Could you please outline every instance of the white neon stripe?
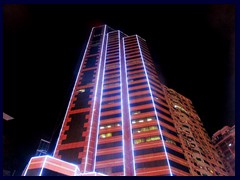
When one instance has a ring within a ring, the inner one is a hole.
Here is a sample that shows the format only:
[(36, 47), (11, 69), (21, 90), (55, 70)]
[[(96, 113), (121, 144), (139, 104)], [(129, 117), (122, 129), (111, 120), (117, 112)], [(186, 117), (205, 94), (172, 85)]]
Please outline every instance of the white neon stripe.
[(102, 41), (102, 43), (100, 57), (98, 71), (96, 82), (95, 91), (94, 100), (92, 108), (91, 122), (89, 134), (87, 149), (86, 156), (85, 164), (84, 168), (84, 172), (86, 172), (86, 168), (88, 163), (88, 158), (89, 148), (90, 140), (92, 129), (93, 118), (95, 107), (97, 97), (96, 97), (98, 89), (97, 90), (99, 80), (99, 76), (101, 69), (100, 70), (102, 59), (102, 55), (103, 47), (105, 39), (105, 36), (104, 38), (106, 31), (106, 25), (104, 25), (104, 31)]
[(72, 98), (73, 95), (76, 88), (77, 81), (79, 77), (80, 72), (82, 68), (82, 64), (83, 65), (86, 54), (89, 44), (92, 34), (94, 28), (92, 28), (87, 44), (87, 46), (86, 46), (84, 54), (82, 60), (77, 76), (75, 82), (72, 93), (71, 92), (71, 97), (68, 104), (67, 110), (65, 114), (64, 121), (63, 121), (61, 129), (59, 135), (55, 148), (53, 154), (54, 157), (55, 155), (56, 149), (61, 135), (63, 126), (64, 126), (65, 122), (67, 118), (66, 117), (68, 113), (68, 111)]
[(106, 47), (104, 60), (103, 73), (102, 87), (100, 88), (102, 88), (101, 91), (100, 100), (99, 111), (98, 122), (97, 133), (97, 137), (95, 151), (96, 149), (94, 159), (94, 165), (93, 167), (95, 168), (93, 168), (95, 172), (96, 164), (97, 149), (98, 141), (98, 137), (99, 131), (100, 119), (101, 113), (102, 101), (103, 87), (105, 79), (105, 70), (106, 58), (107, 50), (108, 44), (107, 46), (108, 40), (108, 34), (106, 34)]
[(125, 150), (124, 146), (125, 148), (124, 133), (124, 124), (123, 120), (124, 122), (123, 115), (123, 100), (122, 85), (122, 77), (121, 62), (122, 64), (121, 59), (121, 50), (120, 43), (121, 39), (120, 36), (120, 32), (118, 29), (118, 33), (119, 47), (119, 57), (120, 73), (120, 79), (121, 95), (121, 112), (122, 116), (121, 114), (122, 128), (122, 144), (123, 158), (124, 176), (126, 176), (126, 167), (125, 154)]
[(98, 174), (104, 176), (108, 176), (108, 175), (101, 173), (97, 172), (96, 175)]
[(127, 101), (129, 112), (128, 110), (129, 117), (130, 131), (131, 129), (130, 135), (132, 150), (132, 155), (134, 170), (134, 176), (136, 176), (135, 158), (134, 155), (134, 147), (133, 143), (132, 128), (131, 119), (130, 110), (130, 106), (129, 97), (130, 97), (129, 95), (128, 82), (127, 70), (126, 59), (125, 48), (124, 37), (122, 38), (123, 46), (124, 58), (125, 74), (126, 78), (125, 79), (126, 83), (127, 95)]
[(43, 163), (41, 170), (39, 174), (39, 176), (42, 176), (42, 173), (46, 163), (46, 161), (48, 157), (49, 156), (46, 156)]
[(150, 93), (153, 104), (154, 111), (156, 116), (158, 125), (161, 138), (163, 144), (164, 150), (166, 157), (168, 166), (170, 173), (171, 176), (173, 176), (171, 168), (169, 161), (168, 156), (166, 149), (165, 144), (162, 133), (161, 128), (158, 117), (156, 109), (155, 104), (152, 93), (150, 83), (148, 77), (148, 75), (146, 69), (145, 64), (142, 53), (140, 46), (139, 40), (137, 34), (136, 37), (140, 53), (144, 69), (146, 76), (147, 81)]

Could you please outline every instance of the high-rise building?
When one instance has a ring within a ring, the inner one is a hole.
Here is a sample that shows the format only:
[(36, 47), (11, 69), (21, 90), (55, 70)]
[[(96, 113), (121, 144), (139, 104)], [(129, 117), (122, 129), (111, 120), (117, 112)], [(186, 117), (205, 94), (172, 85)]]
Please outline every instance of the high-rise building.
[[(127, 35), (118, 30), (117, 31), (104, 25), (92, 28), (82, 61), (72, 93), (56, 146), (52, 157), (33, 157), (27, 167), (23, 175), (48, 175), (54, 172), (65, 174), (57, 168), (61, 165), (61, 170), (66, 165), (69, 171), (64, 175), (88, 175), (135, 176), (173, 176), (208, 175), (225, 175), (222, 162), (218, 160), (218, 156), (190, 100), (161, 84), (145, 40), (137, 35)], [(50, 167), (51, 163), (55, 167)], [(68, 163), (64, 165), (64, 161)]]
[(221, 129), (217, 131), (217, 132), (213, 134), (212, 139), (213, 143), (219, 154), (222, 159), (223, 164), (224, 162), (225, 168), (230, 176), (235, 176), (235, 125), (231, 127), (227, 126), (225, 126)]

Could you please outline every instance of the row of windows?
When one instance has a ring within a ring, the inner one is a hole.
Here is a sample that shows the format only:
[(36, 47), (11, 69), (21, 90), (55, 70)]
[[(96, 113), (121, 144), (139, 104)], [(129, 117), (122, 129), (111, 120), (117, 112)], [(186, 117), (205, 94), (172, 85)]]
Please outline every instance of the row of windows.
[(160, 85), (156, 86), (155, 84), (151, 83), (150, 82), (151, 87), (156, 89), (156, 91), (162, 95), (164, 98), (164, 94), (160, 91), (162, 91), (159, 86)]
[(107, 60), (106, 65), (115, 63), (119, 63), (119, 60), (117, 58), (115, 61), (115, 59), (111, 61), (109, 60)]
[(114, 159), (122, 158), (123, 157), (123, 153), (115, 153), (113, 154), (101, 155), (96, 157), (96, 161), (102, 161)]
[(158, 128), (158, 126), (147, 126), (149, 127), (136, 128), (131, 131), (134, 133), (139, 133), (148, 131), (157, 130)]
[[(130, 97), (131, 101), (133, 99), (137, 99), (145, 97), (150, 97), (150, 94), (141, 94), (143, 95), (139, 95)], [(152, 102), (152, 101), (151, 100), (151, 102)], [(147, 103), (146, 102), (146, 104), (147, 104)]]
[[(145, 75), (145, 73), (144, 72), (140, 72), (140, 73), (129, 74), (128, 77), (129, 78), (134, 76), (138, 76), (138, 77), (142, 75)], [(144, 77), (145, 77), (146, 76), (144, 76)]]
[(131, 64), (127, 66), (127, 70), (128, 69), (135, 67), (141, 68), (140, 67), (142, 68), (142, 64), (137, 63), (133, 64), (131, 62)]
[[(156, 119), (155, 117), (150, 117), (146, 118), (143, 118), (132, 120), (132, 124), (139, 123), (148, 122), (153, 120), (157, 120)], [(177, 133), (165, 127), (161, 126), (161, 129), (175, 136), (177, 136)]]
[(157, 119), (154, 117), (146, 117), (148, 118), (144, 118), (132, 120), (132, 124), (146, 122), (147, 122)]
[(112, 71), (118, 68), (119, 68), (119, 64), (110, 64), (112, 65), (108, 65), (105, 67), (105, 71), (112, 70)]
[(122, 131), (119, 131), (115, 132), (111, 132), (103, 134), (101, 134), (100, 133), (99, 138), (106, 138), (114, 136), (122, 135)]
[(135, 111), (131, 111), (131, 115), (136, 115), (137, 114), (149, 112), (154, 111), (154, 108), (146, 108), (148, 109), (144, 109)]
[[(148, 122), (149, 121), (156, 120), (156, 118), (154, 117), (146, 117), (148, 118), (144, 118), (136, 119), (132, 120), (132, 124), (139, 123)], [(159, 121), (163, 122), (173, 127), (174, 127), (174, 124), (168, 121), (163, 119), (160, 117), (158, 117)]]
[(163, 122), (173, 127), (175, 127), (173, 123), (168, 121), (169, 120), (166, 120), (158, 116), (159, 121), (162, 122)]
[(142, 105), (151, 104), (152, 104), (152, 101), (150, 100), (148, 101), (144, 101), (135, 103), (131, 103), (130, 106), (133, 107)]
[(161, 129), (164, 131), (168, 132), (168, 133), (173, 135), (177, 137), (178, 137), (176, 132), (173, 131), (165, 127), (161, 126)]
[(129, 93), (141, 92), (146, 90), (150, 90), (149, 89), (147, 86), (146, 88), (142, 88), (133, 90), (129, 90)]
[(162, 166), (167, 166), (167, 161), (165, 160), (158, 160), (154, 161), (146, 162), (136, 163), (136, 169), (143, 168), (148, 168)]
[(112, 166), (114, 167), (109, 167), (96, 169), (96, 172), (100, 172), (104, 174), (108, 174), (120, 172), (123, 172), (123, 166)]
[(147, 142), (159, 140), (161, 139), (160, 136), (151, 136), (153, 137), (149, 137), (136, 139), (133, 141), (135, 145), (136, 144)]
[(129, 79), (128, 82), (132, 82), (145, 79), (146, 81), (146, 77), (136, 77), (138, 78)]
[(101, 129), (109, 128), (121, 126), (121, 123), (113, 123), (111, 124), (101, 125), (100, 128)]
[(104, 101), (103, 100), (102, 105), (112, 104), (117, 103), (122, 101), (119, 99), (116, 100)]
[(139, 56), (140, 58), (140, 53), (135, 51), (131, 52), (126, 53), (126, 57)]
[(182, 170), (182, 171), (189, 172), (189, 168), (185, 166), (171, 160), (169, 160), (171, 166)]
[(129, 70), (127, 70), (127, 72), (131, 72), (141, 70), (143, 70), (143, 67), (139, 67), (141, 68), (136, 68)]
[(116, 80), (111, 82), (106, 81), (104, 82), (104, 86), (107, 86), (105, 87), (110, 86), (115, 84), (119, 84), (120, 83), (119, 78), (115, 78), (114, 80)]
[(120, 92), (116, 93), (104, 95), (101, 97), (106, 98), (116, 96), (120, 96)]
[[(134, 152), (135, 156), (137, 156), (147, 154), (151, 154), (155, 153), (164, 152), (164, 150), (163, 146), (159, 147), (155, 147), (146, 149), (136, 150)], [(166, 147), (166, 151), (171, 154), (183, 159), (185, 159), (184, 155), (183, 154), (172, 149), (168, 147)]]
[(181, 144), (180, 143), (173, 140), (172, 139), (165, 136), (163, 136), (164, 141), (167, 143), (169, 143), (175, 145), (179, 147), (181, 147)]
[[(133, 141), (135, 145), (136, 144), (147, 142), (159, 140), (161, 139), (160, 136), (153, 136), (151, 137), (147, 137), (136, 139)], [(165, 136), (163, 136), (163, 138), (166, 143), (170, 143), (180, 147), (180, 143), (173, 140)]]
[(115, 86), (119, 85), (118, 86), (120, 85), (119, 81), (118, 83), (112, 83), (104, 85), (104, 87)]
[(171, 119), (172, 119), (171, 115), (167, 113), (164, 113), (166, 112), (159, 110), (157, 107), (156, 110), (157, 112), (166, 116)]
[(101, 109), (101, 112), (104, 112), (114, 110), (120, 110), (121, 108), (121, 106), (114, 106), (112, 107)]
[(116, 90), (120, 90), (120, 87), (115, 87), (111, 88), (108, 88), (103, 90), (103, 92), (108, 92)]
[(117, 68), (106, 70), (105, 69), (105, 73), (109, 72), (121, 70), (120, 69), (118, 66)]
[(160, 107), (167, 110), (168, 112), (169, 110), (169, 108), (167, 106), (163, 105), (156, 101), (155, 100), (155, 104), (156, 104)]
[(128, 86), (129, 88), (132, 87), (144, 85), (147, 85), (147, 82), (140, 82), (142, 83), (130, 84)]
[(101, 144), (100, 145), (99, 143), (97, 148), (100, 149), (110, 148), (115, 147), (122, 146), (122, 141), (116, 141), (118, 142), (113, 142)]
[(109, 78), (107, 79), (106, 77), (104, 81), (106, 82), (106, 81), (119, 80), (120, 78), (120, 76), (116, 76), (118, 77)]
[(117, 114), (104, 116), (101, 116), (101, 120), (104, 120), (114, 118), (121, 117), (122, 114), (120, 113)]

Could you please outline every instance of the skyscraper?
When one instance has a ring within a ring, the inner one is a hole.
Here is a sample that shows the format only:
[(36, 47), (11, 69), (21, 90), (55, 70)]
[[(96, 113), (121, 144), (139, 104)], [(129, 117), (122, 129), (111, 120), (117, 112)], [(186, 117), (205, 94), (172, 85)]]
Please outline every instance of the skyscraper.
[(235, 125), (231, 127), (227, 126), (224, 126), (224, 127), (213, 134), (212, 139), (213, 143), (219, 154), (222, 160), (229, 175), (234, 176), (235, 176)]
[[(70, 99), (56, 146), (52, 157), (41, 157), (32, 159), (23, 175), (46, 175), (56, 172), (64, 174), (58, 167), (68, 166), (71, 172), (64, 175), (87, 175), (91, 174), (119, 176), (166, 176), (213, 175), (225, 175), (222, 162), (217, 160), (218, 156), (213, 147), (209, 138), (202, 125), (201, 121), (193, 107), (190, 100), (161, 84), (145, 40), (137, 35), (127, 35), (118, 30), (117, 31), (104, 25), (92, 28), (82, 61)], [(54, 168), (50, 167), (48, 159), (52, 161), (52, 166), (55, 162)], [(32, 165), (34, 160), (36, 166)], [(69, 163), (73, 163), (70, 168)], [(198, 133), (194, 132), (197, 128)]]

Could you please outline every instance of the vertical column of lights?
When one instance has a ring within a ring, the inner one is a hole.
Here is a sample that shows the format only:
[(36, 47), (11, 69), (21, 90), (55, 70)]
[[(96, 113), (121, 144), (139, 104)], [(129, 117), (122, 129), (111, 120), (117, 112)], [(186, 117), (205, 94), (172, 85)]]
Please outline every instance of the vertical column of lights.
[(99, 76), (101, 68), (102, 56), (103, 46), (105, 41), (106, 25), (104, 25), (104, 30), (103, 34), (102, 39), (101, 51), (99, 61), (98, 72), (96, 82), (95, 91), (94, 100), (92, 108), (91, 123), (90, 128), (88, 141), (87, 148), (86, 157), (84, 169), (84, 172), (86, 172), (86, 168), (88, 163), (88, 158), (89, 148), (90, 140), (92, 129), (93, 117), (95, 109), (96, 99), (97, 99), (96, 94), (97, 96), (97, 92), (98, 88), (97, 90), (99, 80)]
[[(125, 74), (126, 78), (125, 79), (126, 83), (127, 95), (127, 102), (129, 111), (128, 112), (129, 119), (130, 129), (132, 132), (132, 126), (131, 119), (130, 108), (129, 97), (128, 82), (127, 71), (126, 58), (125, 47), (124, 38), (122, 38), (123, 45), (124, 59)], [(132, 133), (131, 131), (130, 133), (131, 145), (132, 151), (132, 155), (134, 170), (133, 168), (134, 172), (134, 176), (136, 176), (136, 169), (135, 164), (134, 151), (133, 140)]]
[(166, 157), (170, 173), (171, 176), (173, 176), (171, 169), (170, 163), (168, 158), (168, 154), (167, 153), (165, 144), (162, 133), (161, 128), (158, 117), (156, 109), (155, 104), (152, 93), (149, 80), (145, 65), (145, 64), (142, 53), (138, 37), (138, 35), (136, 35), (136, 37), (138, 45), (141, 58), (143, 64), (144, 70), (146, 77), (150, 93), (152, 102), (153, 102), (154, 111), (156, 116), (158, 125), (161, 138), (163, 144), (164, 150)]
[(124, 125), (123, 112), (123, 98), (122, 94), (123, 96), (122, 89), (122, 78), (121, 63), (121, 55), (120, 42), (121, 38), (120, 36), (120, 32), (118, 29), (118, 34), (119, 50), (119, 59), (120, 75), (120, 80), (121, 96), (121, 113), (122, 129), (122, 143), (123, 159), (123, 163), (124, 169), (123, 167), (124, 172), (124, 176), (126, 175), (126, 171), (125, 169), (126, 165), (125, 162), (126, 164), (125, 157), (125, 151), (124, 146), (125, 148), (124, 135), (124, 128), (123, 123)]
[(64, 126), (65, 122), (67, 118), (65, 117), (67, 116), (70, 104), (73, 97), (74, 91), (75, 93), (76, 85), (77, 83), (79, 78), (80, 72), (82, 68), (82, 66), (84, 62), (86, 54), (89, 44), (90, 40), (92, 36), (92, 34), (94, 27), (93, 27), (90, 34), (84, 54), (82, 60), (77, 76), (75, 82), (72, 93), (71, 92), (71, 96), (68, 104), (67, 110), (65, 114), (64, 121), (62, 124), (62, 126), (59, 134), (58, 139), (56, 143), (55, 150), (54, 148), (53, 156), (55, 156), (56, 149), (61, 135), (63, 126)]
[(100, 122), (100, 117), (101, 113), (102, 101), (103, 87), (105, 79), (105, 70), (106, 58), (108, 43), (108, 36), (109, 32), (108, 34), (107, 32), (106, 37), (107, 35), (106, 40), (106, 47), (104, 59), (103, 74), (103, 78), (101, 88), (100, 104), (99, 109), (98, 123), (97, 132), (97, 136), (96, 145), (95, 150), (96, 148), (94, 159), (94, 163), (93, 167), (95, 168), (93, 168), (95, 172), (96, 162), (97, 151), (98, 141), (99, 128)]
[(47, 155), (44, 159), (44, 160), (41, 170), (39, 174), (39, 176), (42, 176), (42, 173), (46, 163), (46, 161), (48, 157)]

